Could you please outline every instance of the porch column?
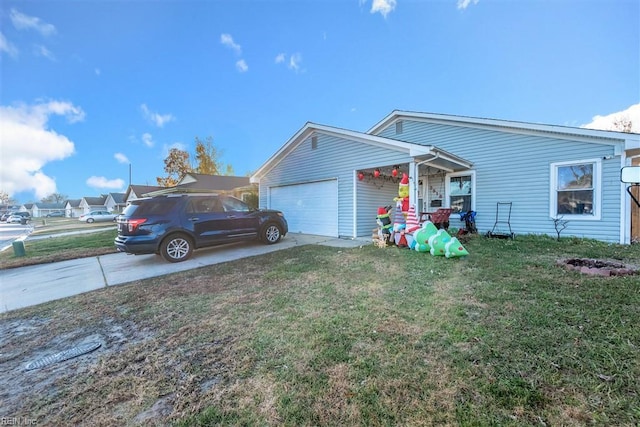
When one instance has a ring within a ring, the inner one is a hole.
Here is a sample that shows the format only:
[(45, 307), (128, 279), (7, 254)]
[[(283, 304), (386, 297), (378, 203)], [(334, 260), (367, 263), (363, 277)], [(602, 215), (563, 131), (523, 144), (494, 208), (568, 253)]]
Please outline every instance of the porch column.
[(413, 160), (409, 164), (409, 205), (414, 207), (416, 210), (416, 215), (418, 215), (418, 209), (417, 205), (418, 197), (418, 171), (419, 167)]

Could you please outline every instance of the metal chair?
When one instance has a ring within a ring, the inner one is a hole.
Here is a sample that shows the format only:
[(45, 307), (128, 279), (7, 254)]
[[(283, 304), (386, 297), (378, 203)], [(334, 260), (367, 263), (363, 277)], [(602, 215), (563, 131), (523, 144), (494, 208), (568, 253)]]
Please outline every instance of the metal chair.
[(515, 235), (511, 229), (510, 220), (511, 213), (512, 207), (512, 202), (497, 202), (496, 213), (496, 219), (492, 230), (487, 233), (487, 237), (505, 238), (509, 238), (513, 239)]
[(434, 212), (430, 213), (426, 212), (421, 214), (421, 220), (428, 220), (432, 222), (439, 229), (443, 229), (447, 230), (449, 227), (449, 219), (452, 209), (450, 208), (439, 208)]

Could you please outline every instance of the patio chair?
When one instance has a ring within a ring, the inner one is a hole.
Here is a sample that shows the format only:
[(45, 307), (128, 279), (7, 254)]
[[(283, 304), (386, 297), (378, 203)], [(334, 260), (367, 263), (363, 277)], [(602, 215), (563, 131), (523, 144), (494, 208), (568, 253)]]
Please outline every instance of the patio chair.
[(439, 229), (443, 229), (447, 230), (449, 227), (449, 219), (452, 209), (450, 208), (438, 208), (435, 212), (429, 213), (425, 213), (421, 214), (421, 217), (432, 222)]

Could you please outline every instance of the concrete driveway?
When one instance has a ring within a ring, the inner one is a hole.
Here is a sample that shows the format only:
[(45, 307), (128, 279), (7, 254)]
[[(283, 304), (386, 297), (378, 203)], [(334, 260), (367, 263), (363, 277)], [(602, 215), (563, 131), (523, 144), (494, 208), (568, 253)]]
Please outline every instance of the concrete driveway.
[(34, 305), (110, 286), (118, 285), (137, 280), (165, 275), (172, 273), (263, 254), (298, 246), (316, 244), (346, 248), (356, 247), (371, 244), (371, 239), (343, 239), (303, 234), (289, 234), (275, 245), (265, 245), (258, 242), (243, 242), (195, 251), (191, 259), (180, 263), (169, 263), (156, 255), (129, 255), (120, 253), (12, 269), (0, 270), (0, 311), (4, 312)]

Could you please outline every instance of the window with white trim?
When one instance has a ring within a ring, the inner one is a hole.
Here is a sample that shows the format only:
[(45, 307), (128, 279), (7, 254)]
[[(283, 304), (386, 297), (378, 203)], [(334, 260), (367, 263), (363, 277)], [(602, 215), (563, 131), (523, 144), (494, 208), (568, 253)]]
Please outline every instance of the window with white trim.
[(449, 206), (452, 210), (452, 213), (463, 213), (475, 209), (475, 202), (474, 198), (475, 188), (475, 171), (466, 171), (466, 172), (447, 175), (446, 184), (446, 191), (449, 202)]
[(600, 219), (601, 208), (600, 203), (601, 159), (595, 159), (582, 161), (555, 163), (551, 164), (551, 173), (550, 216), (554, 218), (558, 217), (578, 219)]

